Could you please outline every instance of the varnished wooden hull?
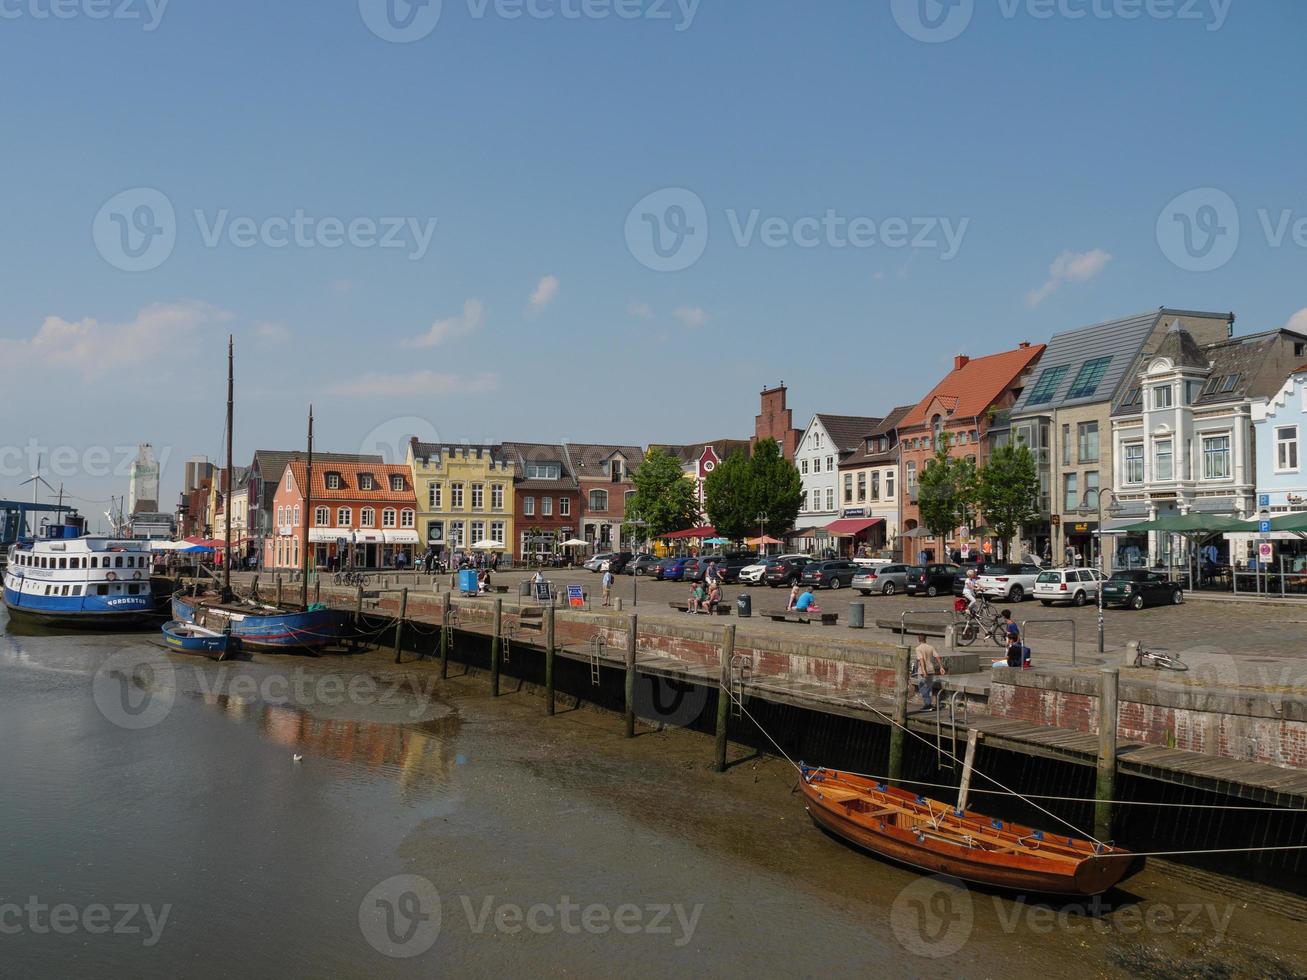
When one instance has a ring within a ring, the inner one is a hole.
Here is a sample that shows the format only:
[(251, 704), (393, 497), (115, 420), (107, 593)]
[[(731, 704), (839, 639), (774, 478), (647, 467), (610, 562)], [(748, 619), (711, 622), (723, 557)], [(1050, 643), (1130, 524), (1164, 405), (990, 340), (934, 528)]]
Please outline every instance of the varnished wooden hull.
[(960, 816), (949, 806), (859, 777), (827, 770), (805, 768), (801, 785), (808, 811), (815, 823), (836, 836), (877, 855), (931, 873), (947, 874), (976, 884), (1033, 894), (1089, 896), (1102, 893), (1117, 883), (1131, 867), (1133, 855), (1113, 847), (1097, 853), (1093, 842), (1039, 833), (1024, 826), (996, 821), (970, 811)]

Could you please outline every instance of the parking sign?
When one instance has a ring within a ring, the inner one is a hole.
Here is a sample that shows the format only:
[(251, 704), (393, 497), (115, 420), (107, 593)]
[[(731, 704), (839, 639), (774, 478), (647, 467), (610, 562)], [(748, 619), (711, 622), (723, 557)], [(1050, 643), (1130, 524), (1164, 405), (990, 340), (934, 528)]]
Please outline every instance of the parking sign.
[(1268, 520), (1259, 521), (1259, 533), (1266, 534), (1271, 533), (1271, 522)]

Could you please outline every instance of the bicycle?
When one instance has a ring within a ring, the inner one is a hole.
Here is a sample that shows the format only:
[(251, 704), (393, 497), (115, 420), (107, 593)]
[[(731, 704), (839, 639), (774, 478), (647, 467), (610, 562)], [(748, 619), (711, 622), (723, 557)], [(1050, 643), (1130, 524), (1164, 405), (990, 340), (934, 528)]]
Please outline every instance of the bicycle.
[(997, 613), (985, 597), (980, 597), (978, 610), (974, 613), (968, 610), (960, 614), (954, 622), (954, 634), (956, 642), (963, 646), (971, 646), (982, 634), (1000, 647), (1005, 647), (1007, 643), (1006, 625), (1001, 615)]
[(367, 583), (367, 576), (359, 572), (345, 571), (335, 573), (333, 577), (334, 585), (351, 586), (365, 586)]
[(1181, 661), (1178, 656), (1172, 656), (1159, 651), (1167, 648), (1157, 648), (1153, 650), (1147, 650), (1141, 643), (1137, 650), (1133, 666), (1138, 667), (1150, 666), (1179, 672), (1189, 670), (1188, 665)]

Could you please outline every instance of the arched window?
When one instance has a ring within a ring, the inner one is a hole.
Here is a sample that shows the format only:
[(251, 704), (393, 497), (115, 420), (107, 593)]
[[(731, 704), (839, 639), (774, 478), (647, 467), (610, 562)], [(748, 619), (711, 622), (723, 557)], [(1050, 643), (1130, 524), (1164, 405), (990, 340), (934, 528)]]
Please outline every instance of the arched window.
[(382, 512), (382, 527), (392, 528), (396, 526), (396, 517), (397, 511), (393, 508), (384, 508)]
[(315, 526), (322, 527), (328, 525), (330, 520), (328, 507), (317, 507), (315, 510), (315, 518), (314, 520)]
[(363, 507), (360, 512), (360, 527), (375, 527), (375, 511), (372, 507)]
[(589, 510), (597, 512), (606, 512), (608, 508), (608, 495), (607, 491), (599, 489), (590, 490), (589, 497)]
[(933, 446), (936, 451), (943, 447), (943, 434), (942, 419), (940, 415), (936, 414), (932, 419)]

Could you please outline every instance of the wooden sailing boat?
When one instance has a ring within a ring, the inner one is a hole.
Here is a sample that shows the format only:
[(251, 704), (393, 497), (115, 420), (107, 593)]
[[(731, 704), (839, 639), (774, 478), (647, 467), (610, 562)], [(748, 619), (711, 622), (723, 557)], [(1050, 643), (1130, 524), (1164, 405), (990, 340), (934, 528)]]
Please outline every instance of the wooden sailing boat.
[(300, 603), (271, 604), (254, 599), (242, 599), (234, 595), (230, 582), (231, 552), (231, 495), (233, 487), (234, 341), (229, 337), (228, 363), (226, 461), (227, 485), (225, 500), (226, 530), (221, 592), (192, 596), (179, 592), (172, 597), (172, 619), (232, 635), (243, 649), (286, 652), (319, 650), (337, 641), (345, 626), (344, 614), (330, 609), (311, 607), (308, 602), (308, 573), (310, 568), (307, 527), (312, 507), (312, 465), (313, 415), (310, 407), (308, 430), (307, 474), (303, 515), (304, 546)]
[(978, 884), (1036, 894), (1089, 896), (1102, 893), (1121, 880), (1137, 858), (1128, 851), (1069, 836), (1055, 835), (954, 807), (866, 777), (802, 765), (800, 784), (807, 810), (816, 824), (838, 837), (875, 854), (927, 872), (945, 874)]

